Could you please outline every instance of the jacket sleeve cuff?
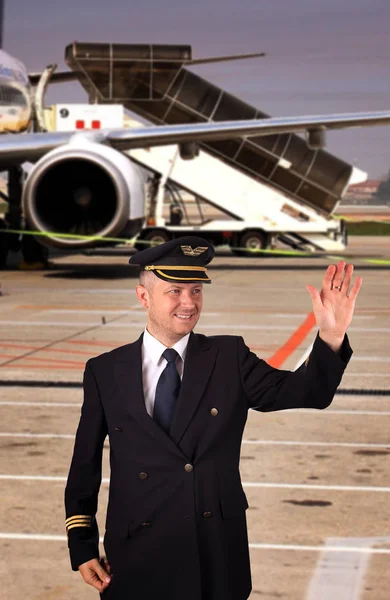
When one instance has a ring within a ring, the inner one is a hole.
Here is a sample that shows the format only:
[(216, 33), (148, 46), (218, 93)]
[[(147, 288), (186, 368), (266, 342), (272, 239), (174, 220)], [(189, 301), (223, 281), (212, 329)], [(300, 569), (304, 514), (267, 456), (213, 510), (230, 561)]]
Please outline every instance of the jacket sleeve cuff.
[(95, 558), (99, 559), (99, 534), (96, 526), (93, 532), (85, 530), (87, 528), (77, 528), (71, 529), (68, 533), (68, 545), (72, 570), (77, 571), (79, 566), (84, 563)]
[(345, 369), (352, 356), (353, 352), (352, 348), (351, 348), (347, 334), (345, 334), (340, 350), (336, 353), (326, 342), (319, 337), (319, 333), (318, 331), (313, 347), (317, 346), (326, 357), (330, 360), (335, 361), (340, 367), (343, 371)]

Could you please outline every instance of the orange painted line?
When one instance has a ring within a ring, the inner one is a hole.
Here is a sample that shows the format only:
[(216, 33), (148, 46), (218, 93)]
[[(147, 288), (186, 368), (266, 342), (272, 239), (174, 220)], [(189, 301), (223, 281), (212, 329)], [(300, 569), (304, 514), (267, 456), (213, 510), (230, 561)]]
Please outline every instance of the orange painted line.
[(269, 365), (275, 368), (279, 368), (296, 349), (302, 342), (316, 323), (314, 313), (310, 312), (305, 320), (284, 344), (266, 361)]
[[(58, 304), (52, 305), (45, 305), (34, 304), (30, 305), (19, 305), (15, 308), (23, 310), (72, 310), (76, 311), (80, 310), (85, 311), (86, 307), (85, 305), (62, 305)], [(103, 311), (106, 310), (116, 310), (126, 312), (130, 309), (127, 307), (94, 305), (92, 308)], [(140, 314), (142, 311), (142, 306), (138, 307), (134, 307), (135, 310), (139, 310)]]
[(68, 341), (60, 342), (62, 343), (78, 345), (89, 345), (104, 346), (112, 348), (115, 348), (124, 344), (123, 339), (122, 341), (114, 342), (108, 342), (88, 341), (74, 340), (70, 340)]
[[(59, 367), (56, 365), (29, 365), (15, 364), (11, 364), (9, 365), (0, 365), (0, 367), (7, 368), (29, 369), (38, 370), (42, 371), (43, 367), (46, 370), (54, 369), (58, 370)], [(77, 370), (81, 372), (84, 367), (84, 364), (82, 368), (74, 366), (70, 365), (63, 365), (62, 367), (61, 365), (61, 370), (67, 369), (70, 370)]]
[(55, 363), (59, 367), (64, 364), (65, 365), (71, 364), (79, 366), (85, 366), (85, 361), (84, 363), (75, 361), (70, 361), (58, 359), (41, 358), (35, 357), (26, 357), (22, 355), (18, 356), (14, 356), (7, 354), (0, 354), (0, 358), (6, 358), (16, 360), (33, 361), (41, 363)]
[(90, 352), (79, 350), (66, 350), (50, 348), (42, 348), (34, 346), (30, 346), (18, 344), (8, 343), (0, 343), (0, 347), (31, 350), (35, 350), (41, 352), (59, 353), (70, 354), (86, 355), (90, 355)]

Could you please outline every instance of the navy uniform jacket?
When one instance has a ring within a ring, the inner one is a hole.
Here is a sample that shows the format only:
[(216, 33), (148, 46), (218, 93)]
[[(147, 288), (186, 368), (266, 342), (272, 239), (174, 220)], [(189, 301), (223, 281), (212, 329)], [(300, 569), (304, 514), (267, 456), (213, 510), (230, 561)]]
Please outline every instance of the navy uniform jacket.
[(109, 435), (111, 476), (104, 545), (114, 578), (102, 597), (112, 600), (166, 598), (170, 600), (246, 600), (251, 592), (251, 581), (245, 511), (248, 505), (241, 483), (239, 469), (240, 445), (249, 407), (261, 411), (272, 411), (297, 407), (325, 408), (330, 404), (352, 352), (346, 335), (339, 355), (317, 336), (309, 360), (294, 372), (274, 369), (250, 351), (241, 337), (229, 336), (208, 337), (192, 333), (189, 340), (181, 389), (170, 437), (165, 433), (146, 412), (142, 388), (142, 336), (134, 342), (87, 361), (84, 379), (85, 395), (65, 496), (68, 537), (72, 568), (76, 570), (80, 564), (98, 556), (98, 532), (95, 516), (100, 483), (103, 441)]

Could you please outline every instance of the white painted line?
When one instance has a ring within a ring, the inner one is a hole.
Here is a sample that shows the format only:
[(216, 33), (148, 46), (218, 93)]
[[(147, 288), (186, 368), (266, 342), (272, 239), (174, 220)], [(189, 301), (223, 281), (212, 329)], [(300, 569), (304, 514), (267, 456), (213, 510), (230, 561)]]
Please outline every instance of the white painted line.
[[(390, 549), (383, 548), (383, 549), (364, 547), (345, 547), (337, 546), (333, 547), (286, 544), (249, 543), (249, 548), (255, 549), (270, 550), (317, 552), (322, 552), (326, 549), (327, 552), (352, 552), (374, 554), (390, 554)], [(67, 538), (66, 535), (44, 534), (36, 533), (36, 534), (5, 532), (0, 532), (0, 539), (30, 541), (55, 541), (66, 542)], [(100, 537), (100, 542), (103, 542), (103, 537)]]
[[(62, 483), (67, 481), (67, 478), (64, 476), (54, 476), (32, 475), (16, 475), (0, 474), (0, 480), (31, 481), (54, 482), (60, 482)], [(102, 481), (103, 484), (107, 484), (110, 480), (106, 478), (103, 478)]]
[(352, 359), (351, 357), (351, 362), (364, 362), (366, 363), (371, 361), (371, 362), (375, 361), (376, 362), (390, 362), (390, 357), (380, 356), (372, 356), (366, 355), (362, 356), (362, 355), (357, 356), (353, 355)]
[[(358, 410), (343, 410), (341, 409), (337, 410), (327, 409), (323, 411), (319, 411), (315, 409), (289, 409), (284, 411), (284, 415), (295, 414), (303, 414), (301, 413), (309, 414), (323, 418), (324, 415), (339, 415), (362, 416), (390, 416), (390, 411)], [(39, 408), (44, 407), (64, 408), (70, 407), (81, 408), (82, 404), (81, 402), (31, 402), (9, 401), (0, 401), (0, 406), (14, 406), (35, 407)]]
[(42, 438), (46, 439), (50, 438), (59, 439), (74, 439), (75, 435), (73, 434), (64, 434), (42, 433), (28, 433), (4, 432), (0, 432), (0, 437), (11, 437), (34, 438)]
[(265, 482), (242, 482), (243, 487), (258, 488), (295, 489), (315, 490), (332, 491), (345, 491), (368, 492), (390, 493), (390, 487), (368, 486), (356, 486), (334, 485), (306, 484), (269, 483)]
[[(85, 321), (76, 322), (64, 321), (27, 321), (1, 320), (0, 325), (25, 326), (37, 326), (41, 327), (45, 326), (68, 327), (84, 327), (101, 325), (106, 328), (110, 327), (117, 328), (130, 328), (135, 326), (139, 326), (140, 322), (128, 323), (108, 322), (103, 326), (99, 320), (87, 322)], [(267, 325), (245, 324), (209, 324), (205, 329), (215, 330), (216, 329), (241, 331), (239, 330), (279, 331), (287, 332), (296, 329), (294, 325), (279, 326), (271, 324)], [(379, 333), (390, 333), (390, 328), (362, 328), (352, 327), (347, 331), (354, 332)], [(99, 313), (104, 317), (104, 310)], [(366, 357), (370, 360), (373, 360), (373, 357)], [(390, 362), (390, 356), (385, 359)], [(144, 319), (144, 315), (140, 314), (143, 317), (142, 324)], [(384, 358), (380, 359), (377, 360), (384, 360)]]
[[(133, 328), (138, 327), (144, 323), (144, 316), (142, 315), (142, 321), (129, 323), (121, 322), (107, 322), (104, 326), (98, 318), (96, 321), (89, 321), (81, 320), (76, 322), (72, 321), (16, 321), (10, 320), (0, 321), (0, 325), (24, 326), (55, 327), (90, 327), (100, 325), (105, 328), (111, 327), (114, 328)], [(223, 324), (210, 325), (203, 327), (206, 329), (226, 329), (239, 331), (242, 330), (264, 330), (269, 331), (276, 330), (285, 332), (296, 329), (294, 325), (288, 326), (277, 326), (270, 323), (269, 325), (241, 325)], [(105, 316), (102, 311), (102, 316)]]
[(50, 402), (20, 402), (4, 401), (0, 401), (0, 406), (14, 406), (37, 407), (77, 407), (81, 408), (81, 403), (72, 403)]
[[(276, 445), (299, 446), (339, 447), (362, 448), (379, 448), (390, 449), (390, 444), (372, 443), (325, 442), (307, 441), (296, 441), (274, 440), (243, 440), (242, 443), (250, 445)], [(0, 437), (42, 438), (65, 439), (74, 439), (75, 435), (71, 434), (43, 433), (13, 432), (0, 432)]]
[[(372, 538), (331, 538), (327, 541), (310, 582), (306, 597), (306, 600), (341, 600), (360, 600), (361, 592), (372, 546), (383, 544), (390, 545), (390, 537), (374, 537)], [(352, 543), (354, 549), (359, 547), (360, 551), (344, 551)], [(333, 548), (329, 553), (328, 548)], [(339, 547), (339, 551), (334, 549)]]
[(374, 443), (360, 443), (338, 442), (327, 442), (305, 441), (296, 441), (274, 440), (243, 440), (242, 442), (243, 444), (264, 445), (275, 445), (298, 446), (308, 446), (331, 447), (339, 447), (362, 448), (379, 448), (390, 449), (390, 442), (386, 444)]
[[(360, 486), (327, 485), (307, 484), (272, 483), (270, 482), (242, 482), (243, 487), (252, 488), (283, 489), (298, 489), (311, 490), (334, 491), (374, 492), (383, 493), (390, 493), (390, 487)], [(26, 475), (0, 474), (0, 480), (9, 481), (29, 481), (52, 482), (59, 482), (63, 483), (68, 480), (65, 476)], [(110, 478), (102, 478), (102, 484), (105, 485), (109, 484)]]
[[(324, 546), (297, 545), (289, 544), (274, 544), (250, 543), (248, 547), (255, 549), (277, 550), (306, 551), (312, 551), (321, 552), (325, 550)], [(380, 549), (364, 547), (341, 547), (337, 546), (333, 547), (329, 546), (325, 548), (327, 552), (353, 552), (375, 554), (390, 554), (390, 549)]]
[[(56, 314), (89, 314), (112, 315), (141, 315), (145, 320), (146, 314), (141, 306), (139, 309), (131, 310), (124, 309), (122, 310), (107, 310), (103, 308), (101, 309), (41, 309), (37, 308), (42, 312)], [(200, 316), (209, 317), (219, 317), (221, 313), (213, 312), (202, 312)], [(363, 317), (366, 318), (376, 318), (374, 317)]]
[(295, 371), (303, 364), (310, 354), (312, 350), (314, 343), (313, 341), (306, 349), (300, 357), (296, 363), (294, 367), (293, 371)]
[[(345, 371), (343, 375), (343, 379), (346, 377), (355, 377), (353, 378), (362, 377), (373, 377), (371, 378), (380, 377), (384, 377), (389, 378), (389, 374), (387, 373), (363, 373), (349, 372)], [(365, 361), (370, 359), (367, 358), (363, 359), (365, 360)], [(356, 360), (356, 359), (357, 358), (353, 359)]]
[(315, 409), (292, 409), (290, 410), (286, 410), (285, 413), (297, 413), (295, 414), (302, 413), (317, 415), (321, 416), (322, 419), (324, 415), (340, 415), (363, 416), (390, 416), (390, 411), (374, 411), (366, 410), (368, 411), (360, 410), (337, 410), (326, 409), (323, 411), (319, 411)]
[[(92, 321), (15, 321), (11, 320), (5, 321), (0, 321), (0, 325), (16, 327), (70, 327), (75, 328), (96, 327), (100, 326), (106, 328), (111, 327), (115, 329), (134, 329), (139, 327), (144, 324), (144, 315), (140, 314), (142, 320), (138, 322), (128, 323), (108, 322), (103, 325), (100, 320)], [(202, 327), (205, 331), (226, 330), (238, 332), (243, 331), (282, 331), (286, 333), (295, 329), (295, 325), (274, 325), (271, 323), (268, 325), (250, 325), (237, 323), (236, 325), (230, 324), (211, 324)], [(371, 327), (366, 329), (362, 327), (350, 327), (348, 331), (354, 332), (379, 333), (390, 333), (390, 328), (382, 327)], [(371, 356), (367, 357), (362, 356), (358, 357), (353, 356), (352, 360), (379, 361), (390, 362), (390, 357), (375, 357)]]
[(348, 327), (348, 332), (359, 332), (372, 333), (370, 332), (377, 333), (388, 333), (390, 332), (390, 328), (381, 327), (377, 328), (370, 328), (354, 327), (350, 327), (349, 329)]
[(14, 475), (0, 474), (0, 480), (21, 481), (36, 481), (59, 482), (65, 482), (67, 479), (63, 476), (49, 476), (33, 475), (29, 476), (25, 475)]
[(67, 536), (61, 535), (39, 534), (28, 534), (24, 533), (0, 532), (0, 539), (13, 540), (36, 541), (58, 541), (63, 542), (67, 541)]
[[(340, 415), (363, 416), (390, 416), (390, 411), (377, 411), (369, 410), (365, 411), (359, 410), (334, 410), (328, 409), (321, 411), (314, 409), (289, 409), (284, 411), (285, 415), (294, 414), (303, 414), (301, 413), (309, 414), (323, 418), (324, 415)], [(81, 408), (82, 404), (81, 402), (33, 402), (11, 401), (0, 401), (0, 406), (10, 406), (39, 407), (72, 407)]]

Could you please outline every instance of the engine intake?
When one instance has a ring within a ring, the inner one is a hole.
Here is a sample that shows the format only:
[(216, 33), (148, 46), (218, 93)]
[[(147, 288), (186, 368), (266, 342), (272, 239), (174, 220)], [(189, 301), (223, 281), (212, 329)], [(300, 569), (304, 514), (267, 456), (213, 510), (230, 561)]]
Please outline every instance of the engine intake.
[(34, 166), (25, 184), (23, 195), (24, 212), (30, 229), (48, 234), (39, 238), (41, 242), (49, 246), (78, 248), (98, 245), (98, 238), (115, 237), (126, 228), (128, 230), (129, 220), (133, 220), (136, 226), (134, 234), (139, 227), (144, 208), (144, 191), (142, 177), (137, 166), (125, 156), (112, 148), (89, 142), (79, 145), (73, 144), (54, 150), (46, 155)]

